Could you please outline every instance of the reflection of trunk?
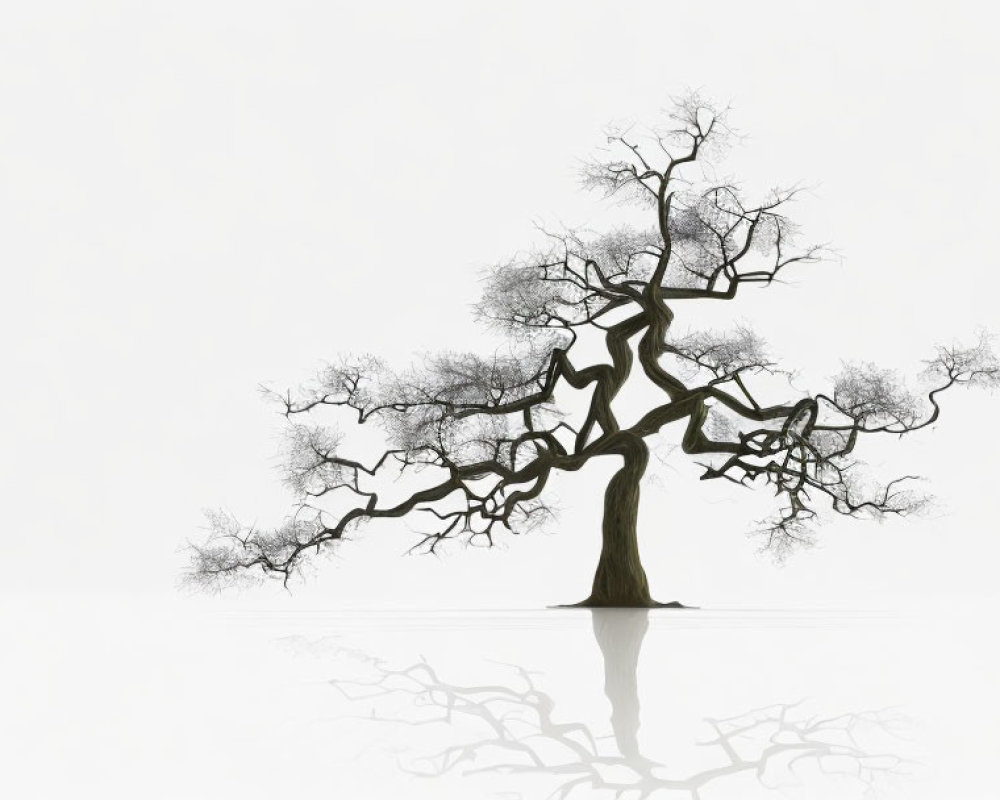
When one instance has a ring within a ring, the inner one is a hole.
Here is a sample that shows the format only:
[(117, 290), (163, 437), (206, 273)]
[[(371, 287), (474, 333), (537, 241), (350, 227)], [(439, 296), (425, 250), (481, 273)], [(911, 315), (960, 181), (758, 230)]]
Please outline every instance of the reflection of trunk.
[(605, 692), (612, 706), (611, 722), (617, 745), (622, 755), (630, 761), (641, 759), (638, 743), (639, 717), (639, 700), (637, 684), (637, 663), (643, 639), (648, 628), (648, 609), (596, 609), (591, 611), (594, 634), (603, 655), (605, 678)]
[(641, 479), (648, 461), (649, 451), (642, 438), (631, 436), (623, 439), (617, 451), (624, 457), (624, 467), (612, 477), (606, 490), (602, 528), (602, 549), (590, 597), (580, 605), (586, 606), (617, 606), (648, 607), (653, 605), (646, 576), (640, 560), (637, 536), (637, 520)]

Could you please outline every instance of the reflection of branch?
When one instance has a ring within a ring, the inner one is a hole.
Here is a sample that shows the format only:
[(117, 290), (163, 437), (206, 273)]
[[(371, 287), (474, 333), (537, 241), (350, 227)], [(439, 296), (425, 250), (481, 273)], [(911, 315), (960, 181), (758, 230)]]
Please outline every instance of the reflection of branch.
[[(481, 749), (487, 747), (523, 756), (533, 769), (546, 771), (546, 763), (528, 740), (538, 736), (562, 744), (583, 760), (596, 751), (596, 745), (588, 729), (581, 724), (560, 724), (552, 720), (553, 701), (550, 696), (536, 688), (528, 671), (520, 667), (513, 667), (522, 684), (520, 689), (499, 685), (464, 686), (442, 682), (429, 664), (422, 661), (403, 669), (393, 670), (375, 662), (376, 679), (369, 681), (331, 681), (332, 685), (350, 700), (367, 700), (407, 694), (414, 698), (414, 704), (441, 712), (437, 715), (410, 720), (380, 717), (374, 709), (369, 719), (412, 725), (454, 722), (457, 717), (475, 718), (490, 732), (480, 740), (450, 747), (434, 755), (421, 759), (432, 765), (430, 770), (416, 772), (427, 776), (446, 773), (466, 761), (475, 760)], [(575, 741), (573, 735), (579, 735), (582, 742)], [(468, 772), (484, 771), (480, 768)]]
[[(735, 718), (705, 720), (716, 732), (716, 738), (699, 744), (720, 747), (729, 759), (729, 764), (718, 769), (727, 775), (732, 767), (753, 768), (764, 786), (764, 768), (778, 755), (786, 756), (788, 771), (794, 774), (796, 767), (811, 761), (824, 774), (851, 777), (873, 790), (878, 777), (899, 772), (905, 761), (898, 756), (890, 753), (870, 753), (859, 741), (859, 737), (878, 730), (895, 736), (904, 725), (904, 719), (897, 710), (887, 709), (828, 717), (794, 717), (793, 713), (800, 703), (775, 705), (754, 709)], [(739, 756), (736, 745), (739, 739), (758, 749), (757, 753), (749, 758)]]
[(584, 723), (558, 723), (553, 720), (554, 699), (537, 687), (528, 670), (516, 666), (513, 684), (462, 685), (445, 682), (429, 664), (423, 661), (402, 669), (391, 669), (375, 661), (372, 681), (331, 681), (332, 685), (351, 700), (410, 697), (414, 704), (433, 713), (412, 719), (378, 715), (373, 707), (371, 720), (411, 725), (454, 724), (460, 721), (474, 721), (478, 737), (417, 759), (423, 767), (408, 770), (414, 774), (431, 777), (459, 770), (463, 774), (532, 774), (559, 777), (560, 783), (549, 797), (558, 800), (584, 795), (584, 790), (623, 793), (642, 799), (664, 790), (687, 792), (691, 800), (698, 800), (706, 787), (724, 778), (744, 774), (755, 777), (762, 786), (771, 790), (812, 776), (850, 779), (858, 790), (871, 794), (879, 778), (900, 773), (904, 761), (895, 754), (869, 751), (862, 740), (873, 733), (895, 734), (903, 719), (897, 712), (886, 710), (827, 717), (809, 716), (799, 711), (798, 703), (771, 705), (728, 718), (706, 720), (715, 735), (701, 746), (717, 748), (720, 764), (688, 776), (667, 775), (664, 765), (643, 756), (627, 731), (615, 730), (619, 753), (606, 752)]

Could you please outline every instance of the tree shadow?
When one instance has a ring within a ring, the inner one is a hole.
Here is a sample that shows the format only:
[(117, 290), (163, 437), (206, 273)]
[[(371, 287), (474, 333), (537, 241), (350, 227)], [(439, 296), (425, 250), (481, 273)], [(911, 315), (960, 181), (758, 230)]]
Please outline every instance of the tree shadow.
[[(647, 756), (640, 744), (640, 703), (636, 669), (648, 624), (648, 609), (591, 609), (593, 631), (604, 661), (604, 691), (611, 707), (611, 736), (596, 736), (588, 724), (556, 712), (556, 699), (538, 686), (534, 673), (520, 665), (509, 665), (510, 680), (480, 684), (461, 684), (446, 680), (424, 659), (399, 669), (355, 650), (369, 672), (369, 678), (329, 681), (351, 704), (364, 704), (369, 710), (355, 718), (375, 723), (417, 727), (428, 726), (464, 737), (462, 741), (435, 748), (430, 737), (422, 737), (426, 748), (399, 766), (412, 775), (431, 778), (450, 774), (546, 777), (555, 785), (546, 796), (552, 800), (570, 800), (603, 796), (641, 800), (660, 796), (685, 800), (704, 800), (709, 789), (715, 798), (728, 781), (751, 781), (758, 793), (821, 782), (839, 789), (838, 797), (874, 797), (889, 780), (907, 775), (910, 763), (884, 744), (900, 740), (908, 722), (898, 710), (890, 708), (827, 716), (808, 713), (805, 702), (781, 703), (751, 709), (730, 717), (703, 719), (710, 737), (696, 742), (712, 765), (687, 770)], [(522, 797), (518, 792), (507, 792), (505, 797)]]

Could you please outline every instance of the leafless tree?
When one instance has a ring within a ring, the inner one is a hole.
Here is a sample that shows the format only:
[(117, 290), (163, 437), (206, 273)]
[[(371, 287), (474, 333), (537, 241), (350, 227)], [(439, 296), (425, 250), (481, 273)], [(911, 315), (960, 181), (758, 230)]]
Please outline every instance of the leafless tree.
[[(924, 389), (912, 392), (893, 372), (870, 364), (848, 364), (828, 392), (803, 396), (776, 403), (763, 400), (761, 385), (787, 374), (768, 356), (763, 341), (749, 329), (676, 333), (672, 325), (678, 304), (735, 300), (748, 285), (770, 286), (789, 270), (823, 260), (823, 247), (797, 245), (796, 229), (785, 213), (798, 191), (777, 189), (759, 201), (746, 200), (735, 184), (706, 182), (693, 172), (699, 162), (709, 161), (730, 135), (725, 113), (693, 95), (676, 102), (666, 126), (635, 136), (630, 130), (609, 135), (607, 154), (584, 167), (584, 184), (607, 195), (639, 204), (651, 223), (648, 228), (621, 227), (600, 235), (545, 232), (545, 247), (494, 267), (487, 276), (477, 315), (510, 337), (510, 350), (489, 356), (452, 352), (431, 357), (422, 365), (395, 375), (373, 356), (345, 358), (324, 370), (313, 387), (276, 396), (290, 422), (287, 481), (299, 497), (298, 511), (276, 530), (247, 528), (225, 513), (212, 515), (212, 538), (193, 548), (192, 580), (216, 587), (252, 570), (287, 581), (311, 554), (321, 553), (365, 521), (408, 516), (430, 522), (414, 549), (432, 551), (443, 541), (458, 538), (492, 544), (498, 531), (524, 532), (552, 514), (543, 494), (553, 472), (579, 470), (594, 458), (615, 457), (623, 462), (605, 490), (601, 553), (591, 593), (583, 605), (645, 607), (654, 604), (639, 555), (636, 527), (640, 487), (649, 456), (649, 440), (673, 422), (682, 424), (681, 450), (703, 459), (703, 479), (723, 479), (742, 485), (770, 485), (779, 499), (778, 511), (760, 527), (763, 547), (780, 556), (808, 542), (820, 503), (845, 516), (910, 515), (924, 501), (909, 488), (908, 474), (877, 486), (860, 479), (853, 453), (861, 435), (908, 434), (938, 420), (940, 392), (958, 385), (998, 385), (1000, 366), (985, 335), (970, 347), (940, 347), (926, 363)], [(386, 437), (386, 449), (368, 459), (345, 456), (337, 429), (314, 421), (320, 409), (336, 409), (360, 423), (379, 422)], [(636, 364), (661, 397), (635, 423), (623, 428), (613, 403)], [(607, 362), (579, 364), (573, 347), (588, 333), (604, 341)], [(382, 481), (418, 473), (425, 482), (403, 499), (388, 500)], [(581, 419), (567, 417), (556, 402), (575, 391), (584, 393), (589, 407)], [(336, 497), (337, 512), (325, 504)]]

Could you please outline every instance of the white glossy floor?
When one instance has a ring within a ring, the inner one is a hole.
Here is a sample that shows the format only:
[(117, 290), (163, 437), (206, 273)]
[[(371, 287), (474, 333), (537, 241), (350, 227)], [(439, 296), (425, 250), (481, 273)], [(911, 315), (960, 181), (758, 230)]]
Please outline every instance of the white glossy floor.
[(704, 611), (600, 612), (561, 610), (487, 612), (227, 612), (107, 600), (7, 605), (3, 618), (7, 649), (2, 688), (4, 782), (17, 798), (463, 798), (740, 798), (992, 798), (995, 745), (1000, 739), (999, 660), (987, 610), (955, 609), (932, 618), (855, 612)]

